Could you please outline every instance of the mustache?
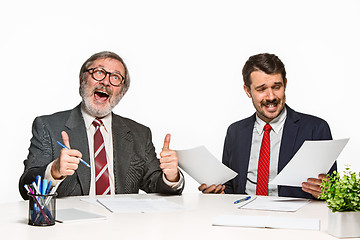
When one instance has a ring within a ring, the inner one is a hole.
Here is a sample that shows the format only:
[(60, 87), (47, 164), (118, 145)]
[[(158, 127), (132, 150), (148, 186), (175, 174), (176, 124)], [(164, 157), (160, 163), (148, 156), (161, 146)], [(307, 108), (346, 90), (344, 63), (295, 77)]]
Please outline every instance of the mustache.
[(264, 105), (275, 104), (279, 104), (280, 103), (280, 99), (272, 99), (274, 100), (270, 100), (262, 101), (261, 104)]
[(92, 91), (93, 93), (97, 91), (101, 91), (105, 92), (110, 96), (112, 96), (113, 93), (110, 87), (103, 85), (96, 85), (93, 89)]

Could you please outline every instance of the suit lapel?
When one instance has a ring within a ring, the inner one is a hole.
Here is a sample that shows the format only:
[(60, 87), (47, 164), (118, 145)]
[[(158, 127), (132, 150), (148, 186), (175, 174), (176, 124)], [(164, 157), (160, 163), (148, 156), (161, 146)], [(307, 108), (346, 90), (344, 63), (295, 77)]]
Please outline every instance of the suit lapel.
[(298, 127), (297, 122), (299, 119), (299, 117), (296, 112), (287, 106), (286, 105), (287, 111), (287, 117), (284, 125), (283, 134), (281, 142), (281, 143), (278, 166), (278, 173), (282, 170), (291, 159), (294, 153), (294, 148), (299, 129), (299, 125)]
[(125, 193), (125, 185), (127, 173), (129, 168), (132, 157), (134, 153), (133, 146), (133, 139), (130, 128), (125, 124), (120, 116), (113, 114), (112, 117), (112, 123), (113, 145), (114, 170), (115, 182), (115, 193)]
[(243, 161), (239, 161), (239, 176), (241, 176), (240, 181), (240, 185), (243, 193), (245, 191), (247, 179), (247, 175), (250, 158), (250, 156), (252, 141), (253, 132), (255, 120), (255, 115), (253, 115), (253, 116), (249, 118), (245, 125), (245, 126), (239, 134), (240, 138), (239, 146), (238, 151), (239, 156), (240, 154), (239, 160), (245, 160)]
[[(79, 150), (82, 154), (82, 159), (90, 165), (89, 150), (87, 135), (85, 125), (81, 112), (81, 105), (79, 105), (73, 109), (65, 125), (68, 129), (67, 131), (69, 138), (71, 148)], [(91, 176), (90, 169), (83, 164), (78, 164), (78, 168), (75, 172), (79, 181), (83, 194), (88, 195), (90, 187), (90, 180)]]

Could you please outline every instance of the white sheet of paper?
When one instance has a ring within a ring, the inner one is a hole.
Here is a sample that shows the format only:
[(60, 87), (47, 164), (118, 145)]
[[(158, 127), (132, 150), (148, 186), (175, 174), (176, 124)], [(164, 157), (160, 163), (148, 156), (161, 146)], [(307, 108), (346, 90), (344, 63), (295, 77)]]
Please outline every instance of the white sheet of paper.
[(223, 184), (237, 176), (237, 173), (232, 170), (223, 164), (217, 159), (203, 146), (200, 146), (192, 149), (182, 150), (177, 150), (178, 162), (180, 167), (200, 184), (205, 184), (209, 186), (213, 184), (217, 185), (219, 184)]
[(213, 225), (218, 226), (224, 226), (247, 227), (269, 228), (288, 229), (292, 229), (313, 230), (320, 230), (320, 219), (302, 218), (294, 218), (271, 216), (256, 216), (234, 215), (220, 215), (213, 221)]
[(105, 198), (97, 199), (98, 202), (110, 211), (114, 213), (123, 213), (140, 212), (144, 213), (149, 212), (153, 212), (182, 211), (187, 209), (181, 205), (172, 202), (164, 199), (137, 199), (126, 197), (123, 198)]
[(282, 185), (300, 187), (302, 182), (306, 182), (307, 178), (317, 178), (319, 173), (327, 173), (338, 157), (345, 146), (349, 140), (349, 138), (345, 139), (333, 140), (309, 141), (305, 141), (301, 147), (294, 156), (291, 160), (273, 180), (269, 182), (269, 184), (278, 185)]
[(57, 209), (56, 212), (56, 221), (63, 223), (74, 222), (83, 221), (98, 220), (102, 220), (106, 219), (106, 216), (101, 215), (86, 211), (74, 208), (71, 208), (67, 209)]
[(279, 197), (281, 198), (262, 197), (258, 197), (252, 201), (246, 202), (241, 203), (237, 205), (238, 208), (245, 209), (259, 210), (272, 211), (293, 212), (297, 211), (298, 210), (302, 207), (306, 205), (310, 202), (308, 199), (292, 198), (287, 198)]

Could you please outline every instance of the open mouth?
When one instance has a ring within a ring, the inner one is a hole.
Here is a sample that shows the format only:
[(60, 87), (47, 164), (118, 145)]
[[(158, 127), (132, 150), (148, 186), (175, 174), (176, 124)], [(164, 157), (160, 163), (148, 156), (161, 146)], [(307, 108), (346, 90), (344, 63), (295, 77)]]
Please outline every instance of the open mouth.
[(95, 100), (103, 102), (107, 101), (109, 97), (109, 94), (107, 92), (98, 90), (94, 92), (94, 96)]
[(267, 110), (268, 111), (272, 112), (277, 110), (278, 102), (271, 102), (273, 103), (269, 103), (263, 104)]
[(267, 106), (265, 107), (272, 108), (277, 106), (277, 104), (268, 104), (264, 106)]

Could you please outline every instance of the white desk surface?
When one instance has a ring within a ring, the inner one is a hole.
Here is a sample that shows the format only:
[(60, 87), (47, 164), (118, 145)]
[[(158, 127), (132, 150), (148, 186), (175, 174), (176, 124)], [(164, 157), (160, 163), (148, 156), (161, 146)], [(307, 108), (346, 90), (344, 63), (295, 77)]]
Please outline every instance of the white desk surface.
[[(66, 208), (76, 208), (107, 216), (107, 220), (99, 220), (70, 223), (57, 223), (53, 226), (43, 227), (29, 226), (27, 222), (28, 212), (28, 201), (22, 201), (11, 203), (1, 204), (0, 230), (2, 235), (9, 239), (59, 239), (63, 240), (70, 239), (140, 239), (144, 240), (151, 239), (180, 239), (184, 240), (197, 239), (205, 240), (212, 239), (223, 240), (240, 239), (245, 240), (256, 239), (293, 240), (298, 239), (305, 240), (338, 239), (327, 234), (327, 216), (328, 210), (325, 203), (321, 201), (313, 201), (296, 212), (278, 212), (238, 209), (234, 208), (233, 202), (243, 196), (240, 195), (219, 195), (196, 193), (192, 193), (179, 196), (162, 196), (155, 194), (116, 195), (137, 198), (156, 198), (163, 197), (168, 200), (184, 205), (188, 210), (177, 212), (155, 213), (112, 213), (103, 207), (79, 200), (85, 197), (72, 197), (57, 199), (57, 209)], [(264, 215), (277, 215), (275, 216), (310, 218), (320, 219), (320, 231), (253, 228), (212, 226), (213, 221), (219, 214)]]

